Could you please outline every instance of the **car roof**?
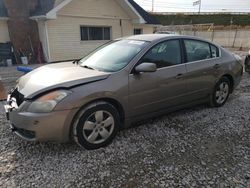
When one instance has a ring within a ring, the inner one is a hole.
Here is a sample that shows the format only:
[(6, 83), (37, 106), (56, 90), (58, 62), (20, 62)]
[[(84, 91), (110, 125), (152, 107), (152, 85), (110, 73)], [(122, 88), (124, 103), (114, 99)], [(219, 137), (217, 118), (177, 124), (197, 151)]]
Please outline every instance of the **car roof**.
[(139, 40), (144, 41), (155, 42), (160, 40), (169, 39), (183, 38), (188, 39), (194, 39), (210, 43), (215, 44), (210, 41), (197, 37), (193, 36), (182, 35), (176, 34), (144, 34), (140, 35), (135, 35), (123, 38), (123, 39), (132, 40)]
[(135, 35), (123, 38), (125, 39), (132, 40), (137, 40), (148, 41), (152, 42), (158, 40), (166, 38), (170, 38), (174, 36), (178, 36), (179, 35), (169, 34), (144, 34), (140, 35)]

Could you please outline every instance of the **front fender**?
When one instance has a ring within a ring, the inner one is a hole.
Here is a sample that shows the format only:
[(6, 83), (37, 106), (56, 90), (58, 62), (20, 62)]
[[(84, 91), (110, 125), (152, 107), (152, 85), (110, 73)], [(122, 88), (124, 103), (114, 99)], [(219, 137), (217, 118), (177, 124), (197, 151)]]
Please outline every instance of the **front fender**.
[(108, 79), (88, 84), (77, 87), (71, 89), (72, 93), (62, 101), (56, 106), (55, 110), (64, 110), (71, 109), (80, 108), (93, 101), (103, 99), (111, 99), (117, 101), (126, 111), (128, 104), (128, 79), (125, 77), (120, 78), (118, 83), (116, 78), (113, 79), (117, 81), (115, 81)]

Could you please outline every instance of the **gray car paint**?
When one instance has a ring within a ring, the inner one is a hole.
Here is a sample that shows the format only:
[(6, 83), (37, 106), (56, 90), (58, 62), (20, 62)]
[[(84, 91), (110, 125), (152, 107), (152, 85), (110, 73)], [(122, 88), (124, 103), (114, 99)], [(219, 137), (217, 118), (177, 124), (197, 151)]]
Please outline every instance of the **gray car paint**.
[(48, 65), (38, 68), (31, 72), (25, 75), (19, 79), (18, 84), (19, 91), (24, 94), (25, 98), (31, 98), (44, 92), (48, 90), (51, 90), (55, 88), (62, 88), (60, 87), (68, 88), (77, 85), (105, 79), (111, 74), (94, 70), (90, 70), (82, 67), (72, 62), (63, 62), (65, 63), (52, 64)]
[[(158, 43), (166, 40), (184, 38), (206, 41), (195, 37), (172, 35), (157, 34), (153, 35), (143, 35), (127, 37), (126, 40), (141, 40), (151, 42), (123, 69), (114, 73), (107, 73), (86, 69), (76, 65), (71, 62), (43, 66), (20, 79), (18, 85), (21, 93), (27, 98), (32, 98), (41, 93), (48, 92), (53, 89), (64, 87), (69, 89), (73, 92), (66, 98), (58, 104), (52, 113), (44, 114), (27, 113), (25, 110), (31, 101), (26, 101), (17, 109), (10, 113), (10, 120), (16, 126), (25, 129), (37, 132), (36, 140), (50, 140), (63, 142), (69, 140), (70, 136), (70, 128), (79, 110), (89, 103), (101, 100), (111, 102), (119, 111), (122, 120), (125, 126), (129, 125), (133, 122), (160, 114), (166, 112), (182, 108), (190, 105), (208, 101), (209, 96), (213, 90), (216, 83), (223, 75), (229, 75), (234, 79), (234, 88), (239, 84), (242, 74), (242, 66), (236, 60), (230, 52), (216, 45), (220, 50), (220, 57), (218, 58), (197, 62), (193, 62), (159, 69), (155, 72), (149, 73), (133, 74), (133, 70), (140, 59), (149, 49)], [(60, 79), (50, 81), (46, 78), (47, 82), (41, 84), (39, 80), (44, 74), (53, 78), (60, 75)], [(216, 63), (222, 65), (218, 68), (213, 68)], [(50, 75), (46, 73), (48, 69), (52, 70)], [(40, 84), (35, 84), (34, 77)], [(59, 74), (52, 74), (54, 70)], [(177, 76), (182, 73), (181, 77)]]

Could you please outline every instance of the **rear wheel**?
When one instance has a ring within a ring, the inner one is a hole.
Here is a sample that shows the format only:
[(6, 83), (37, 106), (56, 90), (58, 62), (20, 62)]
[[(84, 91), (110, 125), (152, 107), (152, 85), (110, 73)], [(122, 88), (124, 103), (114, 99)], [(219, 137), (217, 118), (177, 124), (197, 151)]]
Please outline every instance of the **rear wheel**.
[(106, 146), (111, 143), (113, 139), (116, 135), (119, 128), (120, 124), (119, 114), (114, 106), (106, 102), (97, 102), (89, 105), (80, 112), (74, 124), (73, 128), (74, 140), (81, 146), (87, 149), (97, 149)]
[(226, 102), (229, 96), (231, 87), (230, 80), (226, 77), (222, 77), (217, 83), (214, 90), (212, 96), (211, 94), (210, 102), (211, 106), (215, 107), (219, 107), (223, 106)]

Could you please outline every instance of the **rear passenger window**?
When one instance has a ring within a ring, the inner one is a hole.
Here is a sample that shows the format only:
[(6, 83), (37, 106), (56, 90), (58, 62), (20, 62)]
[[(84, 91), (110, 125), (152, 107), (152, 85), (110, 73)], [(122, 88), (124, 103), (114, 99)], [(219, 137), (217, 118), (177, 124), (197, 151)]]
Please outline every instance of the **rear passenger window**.
[(219, 51), (217, 47), (213, 45), (209, 45), (211, 46), (211, 57), (214, 58), (219, 57)]
[(141, 63), (145, 62), (154, 63), (157, 65), (157, 68), (161, 68), (170, 66), (175, 65), (181, 64), (181, 51), (180, 44), (179, 40), (170, 40), (158, 44), (148, 51), (145, 56), (141, 59)]
[(184, 40), (184, 42), (186, 50), (187, 58), (187, 62), (199, 61), (202, 60), (209, 59), (211, 58), (210, 47), (208, 43), (200, 41), (194, 40)]

